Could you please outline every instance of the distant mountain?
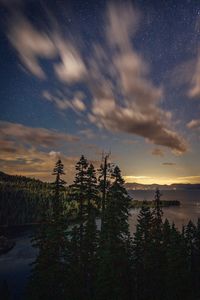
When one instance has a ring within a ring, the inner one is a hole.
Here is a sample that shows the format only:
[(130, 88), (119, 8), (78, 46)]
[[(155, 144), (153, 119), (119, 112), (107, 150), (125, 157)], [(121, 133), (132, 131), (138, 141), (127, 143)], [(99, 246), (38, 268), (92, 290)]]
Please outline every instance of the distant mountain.
[(150, 184), (130, 183), (126, 183), (125, 185), (126, 189), (131, 190), (154, 190), (157, 188), (159, 188), (161, 190), (200, 190), (200, 183), (198, 184), (179, 184), (177, 183), (169, 185)]

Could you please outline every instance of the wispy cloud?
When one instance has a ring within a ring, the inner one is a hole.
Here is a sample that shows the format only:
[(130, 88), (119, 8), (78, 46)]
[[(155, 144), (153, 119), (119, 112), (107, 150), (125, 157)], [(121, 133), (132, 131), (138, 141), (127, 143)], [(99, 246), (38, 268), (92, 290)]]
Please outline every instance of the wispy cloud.
[(177, 163), (165, 162), (163, 163), (162, 164), (162, 165), (167, 166), (175, 166), (176, 164)]
[(43, 80), (46, 76), (42, 68), (39, 63), (39, 58), (47, 59), (55, 57), (56, 53), (56, 49), (55, 45), (48, 35), (44, 32), (37, 30), (25, 17), (21, 15), (16, 15), (12, 21), (8, 33), (8, 37), (11, 43), (16, 50), (19, 56), (21, 61), (31, 73)]
[(195, 63), (195, 68), (194, 66), (192, 78), (190, 82), (190, 88), (188, 93), (191, 98), (195, 98), (200, 99), (200, 48), (199, 51), (198, 51)]
[(37, 146), (49, 147), (53, 147), (59, 143), (70, 142), (77, 142), (79, 141), (79, 137), (72, 135), (58, 132), (51, 130), (50, 130), (43, 128), (34, 128), (15, 123), (0, 121), (0, 134), (1, 138), (0, 143), (2, 143), (2, 146), (6, 148), (12, 145), (12, 141), (16, 142), (18, 144)]
[(59, 155), (67, 169), (66, 173), (65, 178), (68, 182), (72, 182), (75, 172), (75, 165), (79, 158), (78, 156), (68, 156), (54, 150), (47, 152), (39, 150), (34, 147), (29, 147), (27, 148), (23, 145), (17, 147), (13, 144), (12, 151), (10, 146), (9, 150), (5, 148), (1, 149), (0, 158), (0, 169), (5, 172), (9, 174), (15, 174), (33, 177), (38, 178), (42, 180), (52, 181), (55, 179), (51, 176), (52, 170)]
[(82, 112), (86, 110), (86, 106), (84, 102), (84, 95), (82, 92), (78, 92), (74, 94), (72, 98), (67, 97), (66, 95), (61, 92), (60, 93), (59, 95), (55, 95), (45, 90), (42, 94), (43, 98), (51, 102), (60, 110), (66, 110), (70, 108), (76, 112)]
[[(55, 30), (46, 32), (38, 29), (24, 16), (15, 12), (15, 16), (10, 23), (9, 30), (7, 34), (11, 43), (16, 50), (23, 65), (34, 75), (41, 79), (45, 79), (46, 75), (39, 61), (41, 59), (52, 59), (52, 63), (56, 76), (63, 82), (71, 83), (79, 81), (85, 77), (87, 73), (84, 62), (78, 49), (69, 38), (64, 38), (56, 27)], [(61, 61), (57, 63), (54, 63), (53, 59), (57, 58)]]
[(191, 121), (187, 123), (187, 127), (190, 129), (194, 129), (195, 130), (200, 128), (200, 119), (196, 119), (194, 120), (195, 119), (191, 120)]
[(163, 157), (164, 155), (164, 153), (162, 149), (158, 148), (154, 148), (152, 151), (152, 155), (156, 156), (160, 156)]

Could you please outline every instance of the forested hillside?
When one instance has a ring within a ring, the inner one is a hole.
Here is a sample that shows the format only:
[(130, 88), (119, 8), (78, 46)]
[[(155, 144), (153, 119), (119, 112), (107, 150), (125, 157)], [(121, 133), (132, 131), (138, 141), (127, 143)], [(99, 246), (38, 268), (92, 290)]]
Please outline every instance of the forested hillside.
[(25, 176), (10, 175), (0, 172), (0, 225), (10, 225), (30, 223), (35, 223), (40, 219), (40, 215), (42, 207), (50, 208), (51, 204), (51, 198), (52, 190), (51, 185), (47, 183), (43, 183), (42, 181), (25, 177)]

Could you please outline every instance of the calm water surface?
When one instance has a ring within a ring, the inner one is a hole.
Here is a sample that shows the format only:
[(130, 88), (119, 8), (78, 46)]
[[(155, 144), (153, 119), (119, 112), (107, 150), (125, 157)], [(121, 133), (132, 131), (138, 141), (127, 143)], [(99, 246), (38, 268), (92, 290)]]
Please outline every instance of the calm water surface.
[[(6, 279), (10, 290), (11, 291), (12, 299), (17, 300), (23, 299), (23, 292), (30, 274), (31, 267), (31, 263), (34, 261), (37, 254), (37, 250), (31, 246), (31, 238), (32, 234), (31, 230), (24, 230), (14, 234), (13, 237), (15, 239), (16, 243), (15, 247), (8, 253), (0, 256), (0, 280)], [(192, 190), (194, 191), (162, 191), (162, 200), (178, 200), (182, 203), (180, 207), (169, 207), (163, 209), (164, 213), (164, 218), (168, 218), (170, 222), (175, 222), (176, 226), (181, 230), (182, 225), (187, 224), (190, 219), (196, 223), (198, 217), (200, 217), (200, 191)], [(130, 194), (133, 199), (138, 200), (152, 200), (154, 196), (154, 191), (131, 191)], [(131, 211), (130, 222), (130, 229), (132, 233), (135, 231), (135, 225), (137, 222), (137, 216), (140, 209), (135, 209)]]
[[(173, 222), (176, 224), (177, 228), (181, 229), (183, 225), (187, 224), (190, 219), (195, 223), (200, 216), (200, 190), (194, 190), (182, 191), (175, 190), (173, 191), (161, 191), (162, 195), (161, 200), (179, 200), (182, 204), (179, 206), (174, 206), (163, 208), (163, 214), (164, 212), (163, 218), (168, 218), (169, 222)], [(136, 200), (154, 200), (154, 191), (130, 191), (131, 197)], [(140, 209), (135, 209), (131, 211), (130, 226), (131, 232), (134, 232), (137, 221), (137, 216)]]

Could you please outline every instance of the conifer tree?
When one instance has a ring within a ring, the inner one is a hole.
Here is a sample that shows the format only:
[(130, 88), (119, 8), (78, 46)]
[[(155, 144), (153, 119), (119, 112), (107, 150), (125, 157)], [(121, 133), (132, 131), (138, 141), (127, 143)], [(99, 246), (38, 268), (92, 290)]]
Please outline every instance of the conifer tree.
[(195, 234), (194, 245), (194, 254), (195, 258), (194, 269), (194, 281), (193, 285), (195, 292), (197, 300), (199, 297), (200, 299), (200, 292), (199, 288), (200, 282), (200, 218), (198, 218), (197, 223)]
[(121, 175), (120, 169), (116, 166), (113, 170), (112, 177), (113, 182), (109, 189), (107, 196), (107, 203), (105, 211), (105, 216), (104, 225), (101, 232), (101, 237), (99, 249), (99, 263), (97, 287), (98, 299), (128, 299), (130, 296), (129, 282), (130, 278), (129, 277), (130, 271), (129, 260), (127, 256), (128, 251), (129, 229), (128, 219), (129, 217), (130, 199), (124, 186), (124, 181)]
[(112, 168), (110, 163), (108, 163), (109, 154), (106, 154), (103, 158), (103, 162), (100, 166), (99, 170), (99, 179), (98, 177), (99, 185), (99, 189), (101, 193), (101, 226), (103, 229), (105, 209), (107, 202), (107, 193), (109, 189), (110, 185), (110, 180)]
[(97, 231), (96, 220), (99, 204), (99, 196), (97, 183), (96, 172), (93, 165), (89, 164), (87, 171), (87, 181), (86, 194), (87, 198), (86, 209), (86, 215), (85, 220), (86, 218), (84, 233), (84, 244), (83, 242), (84, 250), (84, 277), (86, 284), (87, 299), (93, 299), (94, 295), (94, 285), (96, 270), (96, 262), (97, 258), (96, 256), (98, 241), (98, 235)]
[[(76, 299), (87, 299), (88, 295), (88, 283), (87, 262), (89, 255), (88, 250), (89, 244), (92, 245), (93, 241), (91, 242), (90, 234), (92, 231), (95, 232), (95, 228), (96, 224), (91, 224), (91, 221), (89, 221), (89, 216), (91, 219), (92, 207), (93, 207), (92, 198), (94, 190), (94, 184), (95, 180), (94, 175), (94, 169), (90, 168), (87, 159), (82, 155), (76, 165), (76, 173), (74, 182), (71, 186), (71, 200), (77, 204), (77, 223), (74, 227), (72, 231), (71, 242), (71, 256), (70, 261), (71, 267), (73, 271), (72, 278), (79, 281), (79, 292), (75, 289), (72, 294), (76, 295)], [(77, 279), (73, 277), (75, 273), (77, 275)], [(88, 169), (92, 171), (89, 176)], [(74, 259), (74, 253), (76, 253), (76, 257)]]
[(61, 159), (58, 159), (54, 168), (53, 171), (52, 176), (53, 174), (56, 178), (54, 183), (53, 184), (54, 191), (53, 208), (53, 214), (56, 221), (58, 221), (58, 218), (62, 215), (63, 211), (62, 198), (62, 191), (66, 188), (63, 186), (67, 183), (60, 177), (63, 175), (65, 175), (64, 170), (64, 166), (62, 163)]
[(48, 218), (44, 211), (42, 223), (38, 232), (33, 240), (34, 244), (38, 249), (39, 253), (35, 262), (32, 272), (29, 285), (28, 294), (29, 299), (50, 299), (64, 299), (64, 276), (62, 275), (64, 270), (63, 258), (66, 241), (67, 237), (64, 231), (66, 230), (67, 224), (63, 219), (62, 202), (62, 194), (64, 187), (64, 181), (60, 178), (64, 173), (64, 168), (61, 160), (58, 160), (55, 167), (53, 171), (53, 175), (55, 175), (56, 179), (53, 185), (54, 189), (53, 198), (52, 200), (53, 204), (53, 218)]
[(151, 241), (152, 237), (153, 217), (152, 213), (146, 201), (144, 201), (137, 220), (138, 222), (136, 226), (136, 231), (134, 235), (133, 259), (134, 267), (135, 295), (136, 299), (147, 299), (149, 292), (149, 278), (151, 270), (150, 267), (150, 261)]
[(187, 267), (187, 255), (185, 242), (180, 232), (176, 228), (174, 222), (169, 229), (169, 222), (165, 221), (163, 228), (163, 240), (165, 263), (164, 267), (165, 279), (165, 284), (163, 287), (165, 290), (165, 297), (167, 300), (174, 299), (187, 299), (189, 300), (192, 295), (192, 291), (188, 294), (189, 290), (189, 286), (188, 284), (189, 280), (188, 275), (189, 275)]
[(76, 173), (74, 182), (71, 186), (71, 196), (73, 201), (77, 202), (78, 206), (78, 220), (80, 224), (79, 229), (80, 252), (80, 256), (82, 255), (83, 247), (84, 224), (86, 212), (87, 191), (87, 185), (88, 177), (87, 179), (88, 162), (86, 158), (82, 155), (79, 161), (77, 162), (76, 167)]
[(152, 236), (150, 256), (151, 262), (151, 270), (150, 278), (149, 282), (150, 286), (149, 288), (152, 299), (157, 300), (163, 299), (164, 295), (162, 286), (164, 285), (164, 273), (165, 263), (164, 258), (163, 235), (163, 224), (162, 219), (163, 213), (160, 200), (161, 196), (159, 189), (158, 188), (155, 192), (155, 196), (154, 201), (155, 206), (152, 213), (153, 213), (153, 219)]

